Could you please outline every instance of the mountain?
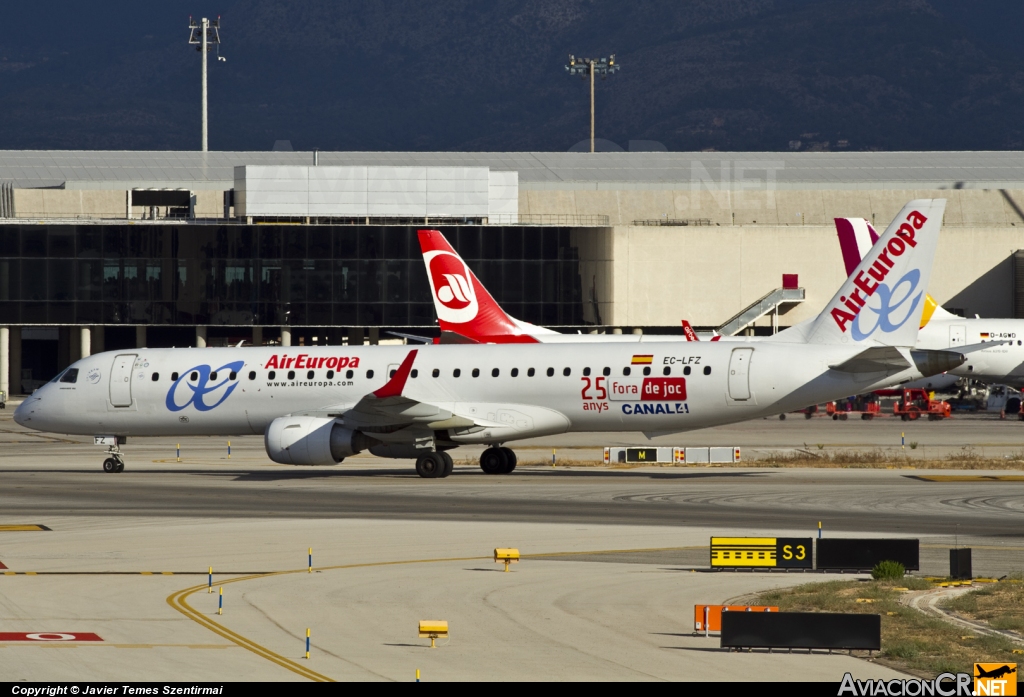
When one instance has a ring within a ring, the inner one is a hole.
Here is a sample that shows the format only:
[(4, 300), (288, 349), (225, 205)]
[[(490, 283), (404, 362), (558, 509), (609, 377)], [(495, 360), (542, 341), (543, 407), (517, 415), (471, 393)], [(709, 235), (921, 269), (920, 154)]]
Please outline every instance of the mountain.
[(169, 0), (154, 7), (114, 0), (99, 6), (61, 0), (40, 0), (6, 9), (0, 40), (0, 149), (197, 149), (199, 144), (200, 58), (188, 42), (188, 15), (221, 17), (222, 61), (210, 61), (210, 148), (221, 150), (268, 150), (276, 140), (290, 140), (296, 150), (566, 150), (589, 136), (589, 84), (564, 72), (567, 57), (616, 55), (622, 71), (596, 85), (597, 135), (626, 147), (629, 140), (657, 141), (670, 150), (775, 150), (796, 149), (901, 150), (1022, 149), (1024, 132), (1019, 115), (1024, 107), (1024, 50), (1015, 32), (1024, 19), (1024, 3), (1014, 0), (965, 3), (952, 0), (637, 0), (629, 4), (600, 0), (527, 0), (499, 3), (323, 0), (223, 0), (223, 8), (207, 0)]

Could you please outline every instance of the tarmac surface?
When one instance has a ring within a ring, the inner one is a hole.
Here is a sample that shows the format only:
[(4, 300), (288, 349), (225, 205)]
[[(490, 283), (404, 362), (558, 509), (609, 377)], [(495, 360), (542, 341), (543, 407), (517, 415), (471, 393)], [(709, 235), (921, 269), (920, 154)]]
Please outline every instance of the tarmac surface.
[[(426, 680), (563, 679), (586, 680), (660, 679), (839, 680), (848, 669), (859, 679), (897, 675), (883, 666), (850, 656), (721, 652), (716, 638), (692, 637), (692, 604), (720, 602), (761, 590), (828, 578), (825, 574), (707, 572), (710, 535), (813, 536), (822, 520), (825, 536), (909, 536), (921, 538), (922, 573), (946, 574), (950, 546), (972, 546), (975, 575), (1000, 575), (1024, 571), (1024, 471), (1004, 471), (565, 466), (600, 458), (600, 445), (649, 444), (643, 436), (580, 434), (539, 440), (516, 448), (522, 465), (510, 476), (487, 476), (472, 462), (479, 449), (456, 450), (456, 471), (446, 480), (422, 480), (407, 462), (357, 456), (331, 468), (285, 467), (269, 462), (259, 438), (232, 439), (231, 459), (224, 439), (196, 438), (181, 443), (181, 463), (172, 439), (140, 439), (125, 446), (127, 466), (122, 474), (102, 474), (103, 449), (82, 438), (30, 433), (12, 423), (8, 412), (0, 415), (0, 578), (0, 632), (96, 632), (103, 641), (0, 642), (0, 674), (14, 680), (236, 680), (359, 679), (412, 680), (418, 667)], [(965, 417), (939, 423), (865, 422), (792, 419), (757, 422), (659, 439), (665, 445), (741, 445), (745, 455), (791, 449), (892, 447), (893, 433), (906, 432), (930, 458), (940, 458), (968, 446), (999, 458), (1023, 450), (1024, 423)], [(420, 619), (448, 619), (452, 630), (450, 642), (432, 652), (415, 631)], [(495, 546), (519, 547), (526, 558), (506, 575), (488, 557)], [(225, 615), (216, 615), (216, 594), (206, 593), (207, 568), (212, 565), (225, 595)], [(303, 659), (305, 627), (312, 628), (312, 656)], [(313, 547), (315, 573), (307, 573), (307, 548)], [(550, 466), (550, 448), (557, 447), (559, 464)]]

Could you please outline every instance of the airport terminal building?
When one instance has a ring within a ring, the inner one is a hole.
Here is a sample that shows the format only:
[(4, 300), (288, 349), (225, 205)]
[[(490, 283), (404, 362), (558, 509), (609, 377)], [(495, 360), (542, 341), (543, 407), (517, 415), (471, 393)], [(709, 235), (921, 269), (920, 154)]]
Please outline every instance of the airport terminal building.
[(0, 151), (0, 391), (27, 392), (85, 354), (121, 348), (259, 343), (304, 344), (378, 342), (398, 334), (435, 335), (435, 316), (415, 230), (440, 228), (507, 312), (520, 319), (569, 331), (677, 333), (684, 317), (697, 327), (766, 332), (815, 316), (846, 276), (832, 219), (863, 216), (881, 230), (909, 199), (941, 197), (949, 200), (930, 293), (954, 313), (1024, 318), (1024, 212), (1024, 153), (412, 153)]

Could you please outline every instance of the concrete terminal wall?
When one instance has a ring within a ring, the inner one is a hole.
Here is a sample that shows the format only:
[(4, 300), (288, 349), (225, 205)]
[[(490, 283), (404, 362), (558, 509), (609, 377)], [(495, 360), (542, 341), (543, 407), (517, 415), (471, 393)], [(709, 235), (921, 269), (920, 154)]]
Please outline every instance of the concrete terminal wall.
[(608, 190), (587, 189), (529, 190), (521, 183), (519, 214), (608, 215), (610, 225), (628, 225), (641, 220), (673, 219), (708, 220), (713, 225), (761, 225), (778, 226), (831, 225), (834, 217), (864, 217), (883, 229), (908, 200), (919, 198), (947, 198), (945, 221), (946, 226), (1024, 226), (1024, 190), (945, 189), (898, 190), (884, 189), (798, 190), (794, 189), (766, 190), (762, 183), (760, 189), (742, 190), (697, 188)]
[[(127, 212), (127, 190), (55, 189), (14, 189), (15, 218), (78, 218), (101, 219), (125, 219)], [(205, 218), (219, 218), (224, 216), (223, 200), (224, 191), (199, 190), (193, 192), (195, 199), (195, 216)], [(138, 219), (148, 214), (148, 209), (141, 206), (132, 206), (132, 217)]]
[[(806, 301), (780, 316), (780, 324), (791, 325), (816, 315), (839, 288), (846, 275), (834, 228), (830, 225), (782, 226), (743, 226), (681, 227), (623, 226), (578, 231), (574, 240), (580, 250), (586, 320), (595, 321), (592, 297), (596, 297), (601, 324), (624, 326), (675, 326), (684, 318), (698, 326), (717, 326), (771, 290), (781, 287), (782, 273), (798, 273), (800, 284), (807, 291)], [(1024, 227), (948, 227), (942, 232), (929, 292), (941, 303), (971, 315), (977, 313), (984, 317), (1012, 317), (1014, 313), (1011, 254), (1024, 246)]]

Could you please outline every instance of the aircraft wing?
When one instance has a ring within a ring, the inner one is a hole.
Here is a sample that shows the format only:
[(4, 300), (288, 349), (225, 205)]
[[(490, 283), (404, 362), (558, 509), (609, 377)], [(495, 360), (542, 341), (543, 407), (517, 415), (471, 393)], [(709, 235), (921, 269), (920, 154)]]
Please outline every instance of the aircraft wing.
[(420, 425), (432, 430), (459, 429), (497, 425), (487, 421), (480, 422), (457, 415), (441, 406), (411, 398), (403, 394), (419, 349), (412, 349), (394, 374), (384, 386), (364, 396), (352, 406), (346, 405), (305, 413), (339, 418), (345, 427), (371, 434), (386, 434), (395, 432), (414, 425)]

